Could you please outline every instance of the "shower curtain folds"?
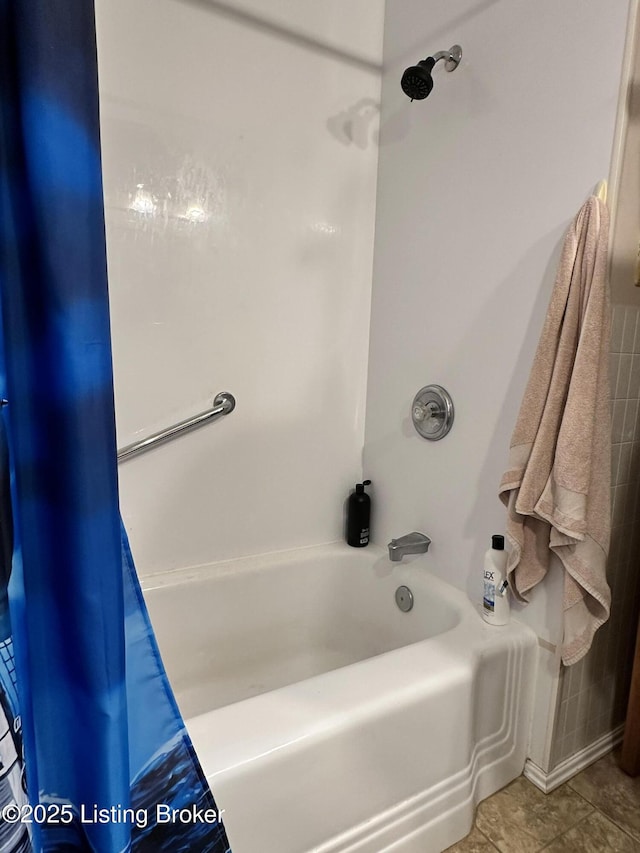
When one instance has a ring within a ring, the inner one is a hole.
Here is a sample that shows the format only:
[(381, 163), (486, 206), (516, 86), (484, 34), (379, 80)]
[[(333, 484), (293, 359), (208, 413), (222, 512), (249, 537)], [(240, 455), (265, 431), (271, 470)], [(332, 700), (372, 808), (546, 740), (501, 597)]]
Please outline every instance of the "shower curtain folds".
[[(0, 395), (10, 403), (0, 409), (0, 849), (5, 853), (24, 851), (95, 851), (99, 853), (186, 851), (222, 853), (230, 848), (221, 822), (160, 824), (157, 819), (157, 805), (216, 809), (165, 675), (119, 515), (113, 392), (100, 155), (94, 5), (86, 0), (0, 0)], [(11, 818), (30, 804), (37, 807), (30, 825)]]

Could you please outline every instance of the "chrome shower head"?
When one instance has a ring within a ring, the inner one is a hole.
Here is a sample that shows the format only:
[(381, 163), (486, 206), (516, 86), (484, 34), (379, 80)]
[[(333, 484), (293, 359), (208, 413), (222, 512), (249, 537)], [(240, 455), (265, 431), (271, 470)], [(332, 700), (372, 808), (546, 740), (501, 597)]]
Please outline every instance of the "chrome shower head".
[(407, 68), (402, 75), (401, 84), (403, 91), (412, 101), (425, 99), (431, 92), (433, 88), (432, 70), (438, 61), (445, 60), (445, 67), (447, 71), (453, 71), (459, 65), (463, 51), (459, 45), (454, 45), (447, 51), (441, 51), (432, 56), (420, 61), (417, 65)]

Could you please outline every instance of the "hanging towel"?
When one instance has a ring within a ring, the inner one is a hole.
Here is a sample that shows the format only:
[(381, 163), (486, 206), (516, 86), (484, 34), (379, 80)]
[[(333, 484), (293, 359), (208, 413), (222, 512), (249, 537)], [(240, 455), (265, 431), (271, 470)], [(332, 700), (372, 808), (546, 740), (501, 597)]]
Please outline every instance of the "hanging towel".
[(605, 576), (610, 534), (610, 427), (608, 357), (610, 341), (610, 309), (606, 273), (609, 218), (607, 206), (593, 195), (582, 207), (567, 232), (549, 308), (511, 442), (508, 467), (501, 480), (499, 496), (508, 509), (507, 534), (511, 547), (507, 570), (516, 599), (527, 602), (527, 593), (546, 577), (551, 552), (556, 552), (564, 568), (562, 661), (568, 666), (588, 653), (595, 631), (609, 618), (611, 595)]

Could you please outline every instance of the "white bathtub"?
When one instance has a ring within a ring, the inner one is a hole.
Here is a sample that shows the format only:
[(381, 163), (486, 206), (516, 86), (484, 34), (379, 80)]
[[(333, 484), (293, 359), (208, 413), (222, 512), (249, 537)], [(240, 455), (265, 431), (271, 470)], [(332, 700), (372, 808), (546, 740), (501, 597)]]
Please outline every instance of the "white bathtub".
[[(233, 853), (377, 853), (384, 851), (438, 853), (470, 831), (475, 804), (520, 774), (525, 760), (536, 658), (534, 633), (517, 622), (502, 628), (487, 626), (463, 593), (429, 575), (429, 554), (391, 564), (385, 552), (372, 546), (358, 550), (334, 544), (256, 558), (243, 559), (147, 578), (143, 586), (165, 663), (196, 750), (223, 815)], [(410, 586), (416, 603), (409, 613), (399, 611), (393, 596), (400, 584)]]

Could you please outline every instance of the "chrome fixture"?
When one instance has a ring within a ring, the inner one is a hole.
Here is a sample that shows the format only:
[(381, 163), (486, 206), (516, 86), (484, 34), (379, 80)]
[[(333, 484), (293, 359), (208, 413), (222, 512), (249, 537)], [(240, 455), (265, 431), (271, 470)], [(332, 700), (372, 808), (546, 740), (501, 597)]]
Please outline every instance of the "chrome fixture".
[(410, 99), (426, 99), (433, 89), (433, 81), (431, 73), (437, 62), (444, 59), (445, 69), (449, 72), (455, 70), (461, 61), (462, 49), (460, 45), (454, 45), (447, 51), (441, 51), (421, 61), (417, 65), (407, 68), (402, 75), (401, 84), (403, 90)]
[(412, 420), (415, 428), (422, 437), (432, 441), (440, 440), (451, 430), (454, 419), (454, 408), (452, 399), (448, 392), (441, 386), (433, 384), (424, 387), (415, 395), (412, 405)]
[(389, 556), (390, 560), (395, 562), (400, 561), (405, 555), (426, 553), (432, 540), (424, 534), (417, 532), (413, 532), (396, 539), (392, 539), (388, 546)]
[(395, 600), (398, 607), (402, 612), (408, 612), (414, 607), (414, 599), (413, 594), (410, 588), (404, 585), (398, 587), (395, 593)]
[(215, 420), (234, 411), (236, 403), (234, 396), (228, 392), (221, 392), (214, 397), (213, 408), (187, 419), (118, 450), (117, 456), (118, 462), (124, 461), (161, 443), (188, 432), (207, 422)]

